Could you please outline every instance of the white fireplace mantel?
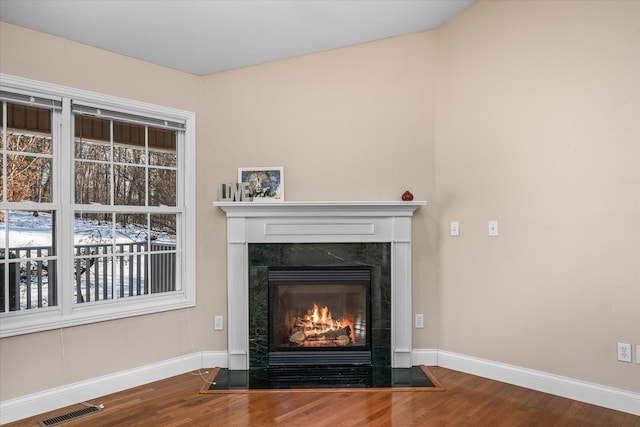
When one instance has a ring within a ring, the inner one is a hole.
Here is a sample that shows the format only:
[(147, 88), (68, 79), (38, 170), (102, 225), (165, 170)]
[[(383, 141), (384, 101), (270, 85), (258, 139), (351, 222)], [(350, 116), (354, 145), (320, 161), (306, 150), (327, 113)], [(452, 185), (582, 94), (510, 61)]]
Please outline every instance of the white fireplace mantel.
[(387, 242), (391, 243), (391, 285), (392, 289), (391, 332), (391, 349), (392, 367), (404, 368), (412, 366), (411, 354), (412, 350), (411, 219), (415, 210), (424, 205), (426, 201), (339, 201), (331, 202), (302, 201), (292, 202), (213, 202), (215, 206), (226, 212), (227, 220), (227, 231), (228, 339), (228, 367), (232, 370), (249, 370), (248, 267), (248, 243), (328, 243)]

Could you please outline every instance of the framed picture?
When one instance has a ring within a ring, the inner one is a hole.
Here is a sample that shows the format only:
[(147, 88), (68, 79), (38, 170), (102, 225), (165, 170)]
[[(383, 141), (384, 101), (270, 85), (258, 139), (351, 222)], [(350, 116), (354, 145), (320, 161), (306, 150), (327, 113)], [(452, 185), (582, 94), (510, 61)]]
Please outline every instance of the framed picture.
[(238, 169), (238, 182), (248, 184), (250, 196), (252, 197), (254, 202), (275, 202), (284, 201), (284, 167), (243, 167)]

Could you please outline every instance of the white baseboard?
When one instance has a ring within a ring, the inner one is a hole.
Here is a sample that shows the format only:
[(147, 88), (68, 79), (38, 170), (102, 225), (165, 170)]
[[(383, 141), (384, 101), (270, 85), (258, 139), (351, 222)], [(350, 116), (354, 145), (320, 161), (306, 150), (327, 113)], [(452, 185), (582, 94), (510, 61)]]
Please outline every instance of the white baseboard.
[(0, 402), (0, 424), (4, 424), (63, 407), (86, 401), (134, 387), (202, 368), (216, 367), (227, 367), (227, 351), (218, 352), (200, 352), (182, 356), (160, 362), (99, 377)]
[[(13, 399), (0, 402), (0, 424), (4, 424), (77, 403), (90, 400), (113, 393), (198, 369), (214, 367), (227, 367), (227, 351), (193, 353), (153, 364), (91, 379)], [(439, 366), (523, 387), (596, 405), (640, 416), (640, 393), (636, 393), (528, 369), (435, 349), (414, 349), (412, 353), (412, 365)]]
[(438, 366), (438, 349), (414, 349), (412, 352), (412, 365), (415, 366), (421, 365), (428, 366)]
[[(636, 415), (640, 415), (640, 393), (632, 392), (582, 381), (547, 373), (463, 355), (440, 350), (437, 353), (437, 366), (443, 367), (543, 392), (603, 407)], [(414, 349), (414, 354), (421, 351)]]

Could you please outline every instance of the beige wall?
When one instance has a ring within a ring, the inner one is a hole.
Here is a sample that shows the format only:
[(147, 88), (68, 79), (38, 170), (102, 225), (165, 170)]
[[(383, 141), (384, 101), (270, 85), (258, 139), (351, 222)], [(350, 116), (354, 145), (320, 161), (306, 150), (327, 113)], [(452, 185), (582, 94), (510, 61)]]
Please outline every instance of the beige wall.
[[(0, 72), (198, 112), (197, 304), (194, 308), (0, 340), (0, 401), (197, 351), (225, 350), (226, 334), (212, 331), (214, 313), (226, 315), (225, 218), (210, 202), (217, 198), (217, 183), (235, 181), (237, 166), (285, 166), (287, 200), (397, 200), (405, 188), (429, 202), (414, 218), (414, 313), (426, 313), (426, 329), (414, 331), (414, 347), (442, 349), (640, 392), (639, 365), (615, 362), (615, 341), (640, 343), (640, 188), (638, 48), (639, 2), (480, 2), (438, 30), (198, 78), (45, 35), (0, 23)], [(486, 220), (499, 219), (501, 236), (491, 239), (486, 237)], [(448, 222), (460, 220), (462, 235), (455, 239), (447, 236)], [(44, 366), (27, 380), (16, 366)]]
[[(441, 237), (439, 251), (440, 349), (640, 392), (640, 365), (616, 362), (616, 341), (640, 344), (640, 2), (590, 1), (481, 1), (438, 30), (438, 93), (436, 131), (436, 187)], [(499, 220), (500, 238), (487, 238), (487, 220)], [(450, 220), (460, 220), (461, 236), (453, 239), (446, 234)]]

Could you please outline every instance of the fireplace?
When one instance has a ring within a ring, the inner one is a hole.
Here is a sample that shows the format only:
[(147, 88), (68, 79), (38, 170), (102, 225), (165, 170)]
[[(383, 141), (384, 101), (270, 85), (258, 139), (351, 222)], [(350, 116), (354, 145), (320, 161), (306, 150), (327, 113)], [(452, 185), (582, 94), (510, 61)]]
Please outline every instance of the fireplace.
[[(298, 202), (213, 202), (227, 215), (227, 286), (228, 308), (227, 336), (228, 342), (228, 369), (233, 370), (246, 370), (250, 368), (266, 366), (269, 352), (265, 337), (268, 332), (266, 317), (267, 305), (267, 268), (273, 266), (315, 266), (331, 264), (366, 265), (375, 267), (372, 283), (372, 363), (397, 368), (407, 368), (412, 366), (411, 218), (415, 210), (427, 203), (423, 201), (340, 201), (326, 202), (302, 201)], [(297, 263), (299, 248), (303, 247), (303, 251), (323, 254), (321, 262)], [(372, 246), (384, 261), (369, 259)], [(348, 256), (337, 252), (344, 246), (354, 249)]]
[(269, 352), (268, 363), (269, 367), (286, 366), (300, 366), (371, 365), (371, 267), (271, 267), (268, 272), (268, 342)]

